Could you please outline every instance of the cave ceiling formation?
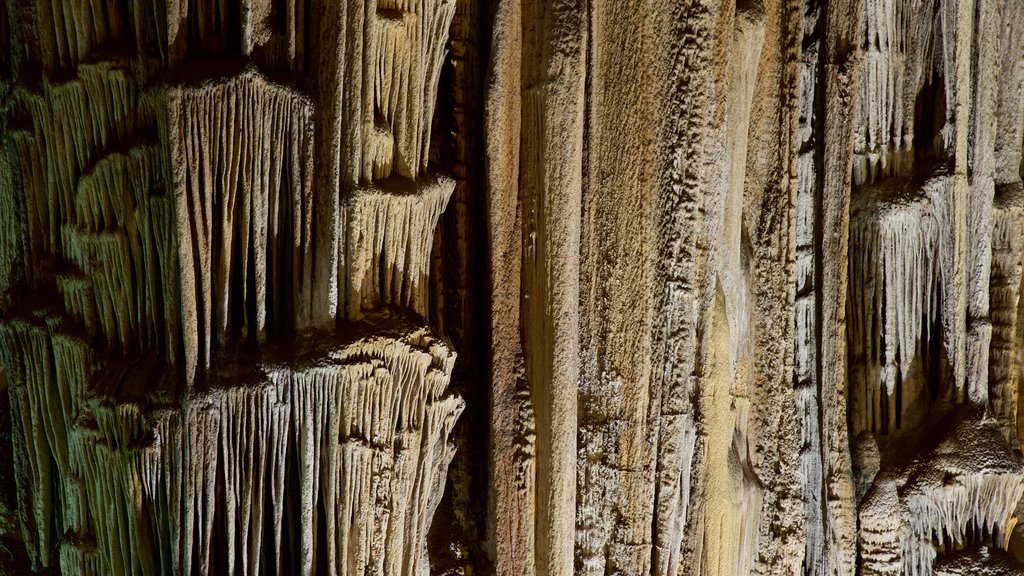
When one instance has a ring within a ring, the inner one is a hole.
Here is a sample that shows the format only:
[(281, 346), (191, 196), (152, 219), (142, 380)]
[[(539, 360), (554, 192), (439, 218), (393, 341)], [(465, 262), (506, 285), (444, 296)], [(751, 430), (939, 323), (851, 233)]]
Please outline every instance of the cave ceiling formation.
[(132, 575), (689, 576), (1024, 575), (1024, 318), (1024, 1), (1003, 0), (0, 0), (0, 574)]

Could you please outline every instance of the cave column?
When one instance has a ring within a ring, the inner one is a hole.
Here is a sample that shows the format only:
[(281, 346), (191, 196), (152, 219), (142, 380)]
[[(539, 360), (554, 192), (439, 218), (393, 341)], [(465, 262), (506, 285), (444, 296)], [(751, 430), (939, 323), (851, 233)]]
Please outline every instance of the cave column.
[[(978, 330), (967, 336), (967, 325), (969, 294), (967, 277), (970, 248), (969, 225), (972, 205), (971, 190), (968, 180), (968, 160), (972, 87), (971, 76), (971, 49), (973, 36), (974, 2), (970, 0), (942, 0), (939, 7), (942, 23), (946, 92), (946, 124), (942, 130), (944, 152), (949, 168), (944, 201), (946, 206), (946, 224), (942, 229), (940, 266), (947, 281), (942, 283), (943, 307), (942, 317), (945, 330), (945, 346), (953, 372), (953, 379), (958, 399), (978, 404), (986, 403), (988, 394), (986, 382), (968, 381), (968, 339), (974, 356), (987, 359), (987, 353), (981, 354), (982, 343), (986, 349), (991, 333), (990, 326), (983, 329), (980, 323), (973, 325)], [(983, 310), (987, 317), (987, 297), (979, 297), (979, 301), (971, 306), (971, 313), (976, 316)], [(979, 197), (977, 204), (982, 215), (985, 202)], [(989, 200), (988, 211), (990, 220), (991, 204)], [(987, 277), (977, 281), (987, 283)], [(983, 265), (988, 270), (990, 262)]]
[(577, 392), (579, 377), (579, 279), (587, 30), (585, 3), (580, 1), (554, 4), (531, 0), (523, 5), (522, 147), (520, 189), (523, 206), (523, 326), (526, 369), (536, 420), (537, 551), (535, 572), (540, 576), (570, 576), (574, 568), (577, 411)]
[(852, 161), (855, 100), (860, 76), (860, 16), (863, 10), (863, 0), (850, 1), (830, 0), (825, 5), (823, 60), (824, 103), (822, 183), (817, 261), (819, 265), (819, 318), (818, 367), (822, 408), (822, 446), (825, 482), (825, 553), (826, 573), (830, 575), (853, 575), (856, 567), (856, 511), (847, 425), (846, 303), (848, 274), (849, 210), (852, 179)]

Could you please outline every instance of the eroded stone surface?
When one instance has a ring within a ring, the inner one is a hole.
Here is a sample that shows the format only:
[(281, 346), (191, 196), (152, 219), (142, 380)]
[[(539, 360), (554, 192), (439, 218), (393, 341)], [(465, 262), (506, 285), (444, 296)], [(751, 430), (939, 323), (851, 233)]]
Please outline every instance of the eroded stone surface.
[(0, 410), (0, 449), (16, 483), (4, 490), (32, 566), (89, 574), (174, 573), (501, 574), (506, 576), (1016, 573), (1022, 489), (1020, 386), (1024, 114), (1024, 5), (1014, 0), (547, 1), (543, 0), (211, 0), (34, 0), (0, 5), (0, 103)]
[[(0, 265), (3, 269), (0, 333), (6, 439), (15, 476), (21, 534), (32, 568), (55, 567), (68, 574), (249, 573), (428, 574), (428, 530), (444, 493), (455, 445), (449, 441), (464, 402), (448, 389), (456, 353), (424, 324), (434, 229), (452, 193), (453, 181), (428, 169), (431, 130), (450, 23), (456, 7), (454, 1), (345, 5), (331, 14), (318, 2), (89, 2), (34, 3), (0, 8), (0, 31), (13, 57), (3, 61)], [(354, 53), (346, 49), (344, 30), (370, 33), (365, 64), (365, 91), (347, 88), (338, 73)], [(332, 163), (322, 163), (326, 128), (359, 135), (367, 125), (373, 129)], [(364, 182), (347, 180), (341, 167), (360, 166), (369, 162)], [(341, 43), (332, 61), (327, 47)]]

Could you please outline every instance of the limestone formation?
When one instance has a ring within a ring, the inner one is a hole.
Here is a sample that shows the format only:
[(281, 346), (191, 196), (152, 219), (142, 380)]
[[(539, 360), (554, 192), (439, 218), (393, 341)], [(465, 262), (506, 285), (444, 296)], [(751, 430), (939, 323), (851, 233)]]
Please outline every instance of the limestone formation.
[[(432, 234), (453, 190), (453, 181), (428, 166), (430, 130), (454, 2), (365, 7), (370, 16), (340, 14), (316, 22), (326, 30), (359, 25), (375, 35), (380, 55), (366, 61), (366, 99), (347, 103), (333, 119), (318, 112), (318, 105), (341, 90), (341, 83), (307, 83), (306, 72), (346, 66), (348, 57), (312, 66), (301, 56), (315, 37), (318, 49), (347, 36), (306, 33), (309, 13), (321, 6), (217, 2), (161, 6), (100, 1), (3, 7), (3, 31), (14, 50), (4, 78), (3, 186), (4, 317), (0, 332), (13, 453), (20, 538), (32, 570), (54, 567), (67, 574), (429, 573), (428, 537), (432, 519), (442, 500), (455, 447), (449, 439), (465, 402), (448, 388), (457, 352), (426, 325)], [(319, 131), (332, 121), (347, 129), (356, 117), (370, 122), (364, 149), (343, 161), (346, 166), (373, 160), (373, 177), (350, 182), (336, 169), (332, 221), (321, 228), (326, 195), (316, 192)]]
[(0, 574), (51, 573), (86, 575), (203, 574), (793, 576), (1024, 574), (1024, 273), (1024, 2), (1004, 0), (7, 0), (0, 3)]

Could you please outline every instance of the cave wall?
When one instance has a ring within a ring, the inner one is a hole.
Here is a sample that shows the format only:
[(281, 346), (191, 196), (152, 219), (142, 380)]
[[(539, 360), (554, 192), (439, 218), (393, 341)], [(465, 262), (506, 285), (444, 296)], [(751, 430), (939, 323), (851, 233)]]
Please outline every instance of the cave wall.
[(1024, 489), (1021, 290), (1024, 259), (1024, 9), (1018, 0), (344, 0), (5, 0), (0, 9), (0, 340), (0, 573), (49, 570), (67, 574), (491, 574), (816, 575), (1024, 573), (1024, 533), (1015, 526)]

